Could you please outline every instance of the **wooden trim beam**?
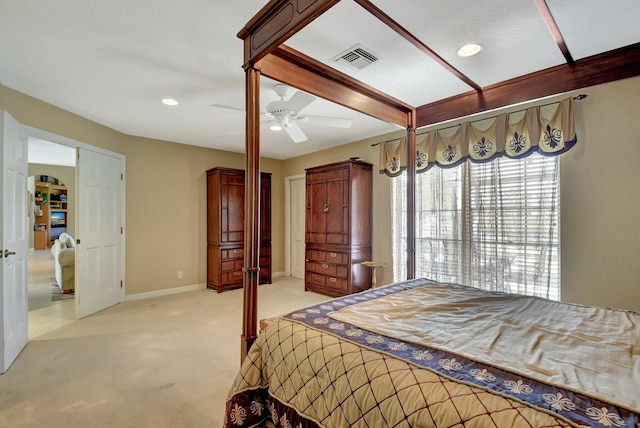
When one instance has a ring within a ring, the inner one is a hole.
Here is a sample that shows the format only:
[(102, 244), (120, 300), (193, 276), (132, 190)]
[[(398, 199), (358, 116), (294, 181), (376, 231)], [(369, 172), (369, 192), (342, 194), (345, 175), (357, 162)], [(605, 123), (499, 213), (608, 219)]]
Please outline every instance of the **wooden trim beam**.
[(434, 60), (469, 86), (477, 91), (482, 91), (480, 86), (452, 65), (430, 48), (414, 35), (368, 0), (353, 0), (386, 25)]
[(470, 92), (418, 107), (417, 128), (422, 127), (461, 117), (508, 106), (549, 96), (577, 90), (604, 83), (640, 75), (640, 42), (632, 45), (576, 61), (573, 65), (561, 65), (486, 87), (480, 93)]
[(408, 115), (415, 108), (372, 87), (366, 85), (314, 59), (286, 46), (281, 46), (265, 57), (260, 61), (259, 66), (262, 75), (285, 83), (325, 99), (335, 102), (344, 106), (405, 128), (408, 126)]
[(236, 36), (244, 40), (244, 68), (254, 65), (261, 59), (271, 52), (300, 30), (326, 11), (339, 2), (339, 0), (272, 0), (267, 4), (246, 25)]
[(562, 35), (558, 26), (545, 0), (533, 0), (537, 8), (558, 46), (568, 64), (572, 64), (575, 62)]

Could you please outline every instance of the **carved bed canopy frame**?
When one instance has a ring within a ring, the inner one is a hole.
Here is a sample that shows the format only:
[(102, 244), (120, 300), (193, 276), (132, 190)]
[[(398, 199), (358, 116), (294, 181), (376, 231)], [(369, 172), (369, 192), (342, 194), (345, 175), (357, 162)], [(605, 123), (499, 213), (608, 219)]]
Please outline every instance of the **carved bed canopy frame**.
[[(448, 120), (544, 97), (576, 90), (603, 83), (640, 75), (640, 43), (576, 61), (573, 60), (544, 0), (534, 0), (545, 22), (566, 60), (565, 64), (543, 70), (486, 87), (481, 87), (456, 69), (368, 0), (353, 0), (419, 49), (474, 89), (470, 92), (421, 106), (416, 107), (409, 105), (284, 45), (285, 41), (341, 0), (270, 0), (237, 35), (244, 41), (244, 60), (246, 101), (245, 255), (243, 273), (243, 320), (241, 340), (241, 360), (257, 337), (257, 299), (260, 234), (259, 225), (260, 157), (260, 121), (259, 82), (262, 75), (287, 84), (317, 96), (402, 127), (407, 131), (407, 160), (415, 151), (416, 129)], [(407, 264), (408, 280), (415, 275), (415, 237), (414, 220), (415, 162), (408, 162), (407, 229), (408, 233)]]

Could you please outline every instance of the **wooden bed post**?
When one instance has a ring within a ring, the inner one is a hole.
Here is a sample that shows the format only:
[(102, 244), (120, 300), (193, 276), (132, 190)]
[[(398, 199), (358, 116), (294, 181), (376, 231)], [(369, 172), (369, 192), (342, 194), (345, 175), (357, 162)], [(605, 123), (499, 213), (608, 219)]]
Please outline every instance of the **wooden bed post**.
[(241, 362), (243, 361), (257, 336), (257, 295), (259, 279), (260, 207), (260, 132), (259, 128), (260, 120), (260, 105), (259, 101), (260, 89), (260, 71), (252, 66), (245, 68), (246, 96), (246, 122), (245, 187), (244, 252), (243, 283), (243, 320), (241, 342)]
[(257, 291), (259, 279), (259, 246), (260, 240), (259, 221), (260, 186), (259, 101), (259, 82), (262, 75), (377, 118), (399, 125), (413, 134), (415, 149), (415, 108), (357, 80), (281, 44), (341, 0), (306, 0), (298, 4), (292, 0), (271, 0), (236, 35), (244, 41), (244, 67), (246, 74), (246, 142), (244, 255), (243, 280), (243, 323), (241, 341), (241, 362), (245, 359), (251, 346), (257, 337)]
[(407, 223), (407, 279), (415, 279), (416, 256), (415, 239), (415, 195), (416, 165), (415, 161), (416, 153), (416, 133), (415, 124), (416, 112), (414, 110), (408, 113), (407, 142), (407, 215), (406, 219)]

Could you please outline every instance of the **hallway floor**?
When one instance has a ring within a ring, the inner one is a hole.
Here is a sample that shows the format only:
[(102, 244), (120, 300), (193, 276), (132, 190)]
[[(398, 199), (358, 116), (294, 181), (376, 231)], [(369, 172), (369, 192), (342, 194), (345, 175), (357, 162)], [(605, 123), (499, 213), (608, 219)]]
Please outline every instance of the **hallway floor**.
[(31, 253), (28, 260), (28, 322), (29, 340), (37, 337), (66, 325), (75, 320), (75, 299), (51, 301), (51, 285), (55, 284), (54, 263), (50, 250), (42, 250)]

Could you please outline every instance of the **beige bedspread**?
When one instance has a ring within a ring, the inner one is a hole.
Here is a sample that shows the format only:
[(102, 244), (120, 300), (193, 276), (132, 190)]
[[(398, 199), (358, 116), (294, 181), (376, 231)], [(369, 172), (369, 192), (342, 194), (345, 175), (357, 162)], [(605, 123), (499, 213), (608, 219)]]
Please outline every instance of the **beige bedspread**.
[(640, 411), (640, 316), (629, 312), (566, 304), (535, 298), (492, 293), (472, 288), (433, 285), (404, 291), (373, 300), (353, 305), (329, 314), (331, 318), (405, 341), (452, 351), (474, 360), (491, 364), (548, 383), (584, 393), (631, 410)]
[(243, 364), (228, 395), (225, 427), (275, 426), (285, 428), (350, 427), (542, 427), (589, 426), (640, 428), (638, 338), (639, 314), (488, 293), (460, 286), (441, 285), (425, 279), (415, 279), (332, 300), (293, 312), (280, 318), (259, 335)]
[(511, 399), (493, 394), (483, 389), (456, 382), (397, 358), (360, 347), (323, 332), (309, 329), (303, 325), (280, 318), (266, 329), (254, 343), (228, 396), (225, 427), (267, 427), (274, 418), (276, 427), (323, 427), (332, 428), (363, 427), (431, 428), (442, 427), (508, 428), (521, 427), (571, 427), (567, 421)]

